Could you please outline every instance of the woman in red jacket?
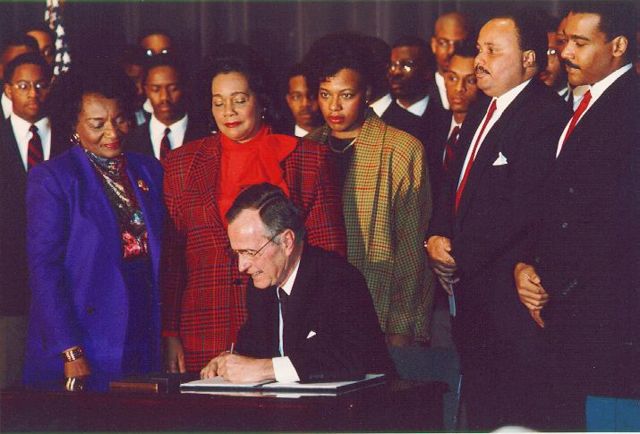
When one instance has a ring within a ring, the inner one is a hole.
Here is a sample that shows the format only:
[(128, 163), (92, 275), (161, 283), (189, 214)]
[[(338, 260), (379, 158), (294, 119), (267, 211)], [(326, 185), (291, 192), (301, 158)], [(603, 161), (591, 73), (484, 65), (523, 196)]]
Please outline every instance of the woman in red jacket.
[(228, 45), (221, 48), (207, 69), (211, 84), (212, 112), (220, 132), (186, 145), (171, 153), (166, 165), (165, 182), (165, 199), (170, 218), (166, 234), (162, 270), (163, 308), (163, 335), (165, 339), (167, 369), (173, 372), (198, 371), (220, 352), (229, 349), (246, 317), (245, 300), (246, 279), (239, 272), (227, 238), (224, 215), (239, 192), (246, 186), (266, 182), (279, 186), (304, 213), (308, 242), (313, 245), (345, 254), (345, 238), (340, 193), (327, 163), (327, 147), (306, 140), (272, 133), (267, 122), (270, 102), (264, 65), (247, 46)]

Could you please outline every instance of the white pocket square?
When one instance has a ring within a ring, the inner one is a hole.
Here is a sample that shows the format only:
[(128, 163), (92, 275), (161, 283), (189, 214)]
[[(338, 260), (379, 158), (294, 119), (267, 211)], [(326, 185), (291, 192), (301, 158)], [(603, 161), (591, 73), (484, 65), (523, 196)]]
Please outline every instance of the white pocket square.
[(494, 161), (492, 165), (494, 166), (498, 166), (507, 165), (508, 163), (508, 161), (506, 157), (500, 152), (499, 153), (497, 159)]
[(316, 334), (316, 332), (314, 331), (310, 331), (306, 338), (307, 339), (309, 339), (315, 336)]

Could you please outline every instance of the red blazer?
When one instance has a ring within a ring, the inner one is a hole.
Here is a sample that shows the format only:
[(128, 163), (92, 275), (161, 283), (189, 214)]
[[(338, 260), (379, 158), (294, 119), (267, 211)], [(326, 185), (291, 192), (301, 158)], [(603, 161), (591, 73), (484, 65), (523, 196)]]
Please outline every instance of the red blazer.
[[(184, 348), (187, 370), (198, 371), (212, 358), (230, 347), (246, 318), (245, 295), (247, 277), (240, 274), (217, 206), (216, 195), (220, 167), (221, 149), (219, 135), (213, 135), (187, 144), (171, 153), (166, 162), (164, 184), (164, 194), (169, 216), (164, 242), (161, 272), (161, 285), (163, 293), (163, 336), (180, 336)], [(309, 244), (345, 255), (346, 245), (340, 192), (326, 160), (328, 149), (317, 143), (301, 139), (296, 148), (283, 162), (284, 177), (290, 190), (290, 198), (303, 211)]]

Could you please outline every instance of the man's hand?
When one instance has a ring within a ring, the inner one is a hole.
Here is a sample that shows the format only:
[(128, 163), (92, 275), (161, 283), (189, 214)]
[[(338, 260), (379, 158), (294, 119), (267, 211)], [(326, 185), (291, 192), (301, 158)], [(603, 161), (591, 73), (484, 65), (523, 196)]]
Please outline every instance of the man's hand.
[(541, 310), (549, 300), (549, 296), (545, 289), (542, 287), (540, 277), (538, 276), (534, 267), (524, 263), (518, 263), (514, 269), (514, 278), (520, 301), (527, 307), (532, 318), (540, 327), (544, 327), (544, 322), (541, 316)]
[(184, 356), (184, 350), (179, 337), (166, 337), (164, 341), (165, 363), (166, 371), (172, 373), (186, 373), (186, 366)]
[(451, 285), (457, 282), (460, 279), (454, 275), (457, 270), (457, 266), (454, 259), (450, 253), (452, 249), (450, 239), (442, 236), (431, 236), (424, 244), (425, 249), (429, 258), (430, 265), (444, 289), (451, 295)]
[(221, 376), (226, 380), (235, 383), (248, 383), (275, 379), (275, 373), (273, 367), (272, 359), (257, 359), (225, 352), (210, 361), (208, 365), (201, 370), (201, 378), (211, 378), (215, 376)]

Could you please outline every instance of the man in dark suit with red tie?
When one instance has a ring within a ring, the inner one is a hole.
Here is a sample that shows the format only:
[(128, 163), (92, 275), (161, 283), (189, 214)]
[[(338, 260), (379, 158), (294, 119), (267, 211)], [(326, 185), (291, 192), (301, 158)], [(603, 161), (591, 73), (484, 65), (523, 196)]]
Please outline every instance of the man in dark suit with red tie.
[(632, 61), (635, 55), (635, 24), (632, 5), (608, 2), (601, 4), (580, 4), (569, 13), (564, 33), (568, 43), (562, 52), (571, 86), (589, 86), (573, 116), (555, 140), (557, 159), (545, 190), (545, 201), (540, 209), (541, 222), (533, 237), (533, 243), (515, 269), (515, 279), (521, 302), (530, 310), (532, 317), (544, 330), (550, 349), (548, 357), (547, 374), (551, 392), (548, 398), (556, 430), (585, 431), (584, 407), (586, 394), (621, 395), (638, 392), (640, 385), (638, 350), (640, 243), (640, 101), (639, 82), (632, 68)]
[(144, 91), (153, 108), (153, 112), (149, 120), (144, 124), (139, 126), (125, 141), (125, 150), (138, 152), (153, 156), (163, 161), (169, 152), (188, 142), (205, 136), (209, 134), (208, 128), (186, 112), (188, 98), (185, 87), (185, 74), (176, 58), (169, 54), (160, 54), (148, 58), (145, 62), (142, 83)]
[(490, 430), (505, 424), (533, 425), (529, 396), (535, 385), (536, 330), (513, 290), (513, 265), (523, 246), (530, 222), (530, 207), (535, 204), (540, 187), (553, 163), (555, 141), (568, 115), (568, 109), (559, 96), (535, 77), (546, 64), (547, 37), (534, 14), (520, 13), (493, 18), (482, 27), (477, 42), (479, 52), (475, 60), (477, 84), (491, 99), (475, 106), (466, 117), (459, 139), (464, 151), (440, 194), (431, 224), (426, 248), (433, 267), (444, 287), (454, 290), (457, 303), (454, 335), (460, 353), (463, 379), (462, 394), (466, 407), (470, 430)]
[(50, 69), (39, 53), (27, 53), (17, 57), (8, 64), (5, 70), (4, 92), (12, 102), (12, 112), (8, 120), (0, 129), (0, 322), (0, 388), (8, 385), (20, 378), (25, 340), (29, 298), (26, 246), (26, 206), (25, 202), (27, 173), (31, 167), (60, 153), (66, 149), (68, 142), (59, 140), (53, 133), (49, 120), (44, 114), (44, 105), (48, 94), (51, 77)]
[(226, 217), (229, 222), (228, 231), (231, 247), (238, 256), (239, 270), (252, 276), (247, 292), (248, 319), (240, 331), (236, 348), (239, 354), (224, 353), (213, 359), (201, 372), (201, 377), (207, 378), (219, 375), (232, 382), (249, 382), (275, 379), (280, 382), (303, 381), (324, 381), (359, 377), (366, 373), (392, 372), (393, 368), (366, 283), (361, 273), (344, 259), (332, 253), (307, 245), (304, 241), (304, 224), (299, 211), (278, 187), (265, 183), (249, 187), (238, 196)]

